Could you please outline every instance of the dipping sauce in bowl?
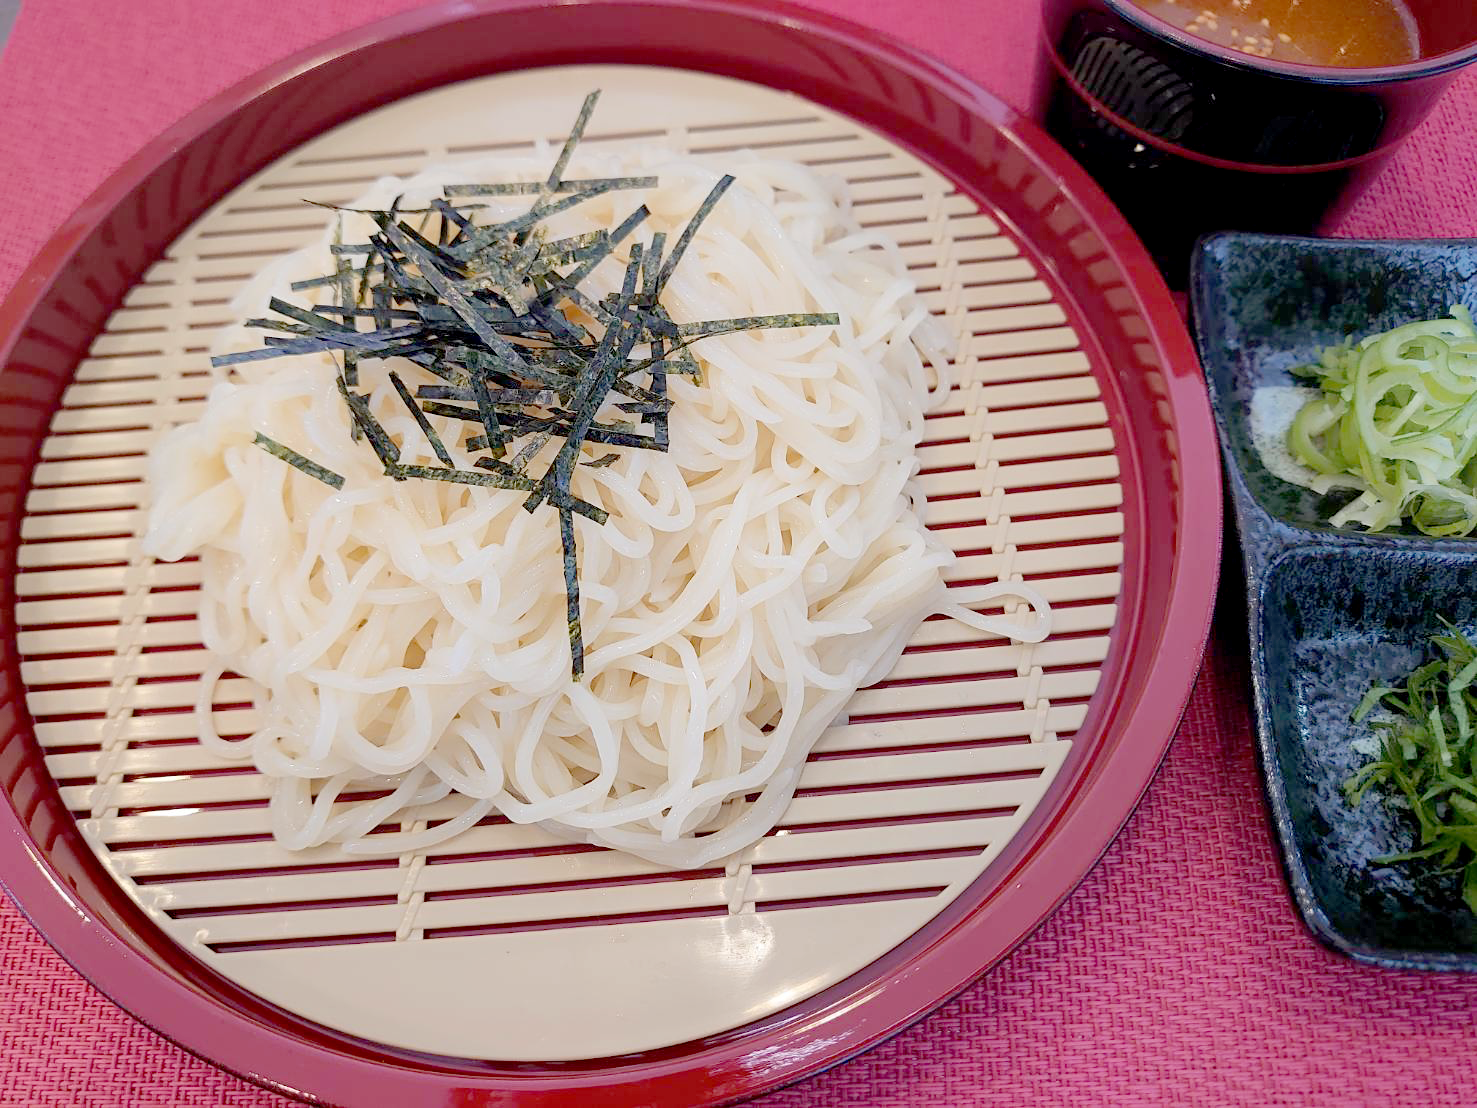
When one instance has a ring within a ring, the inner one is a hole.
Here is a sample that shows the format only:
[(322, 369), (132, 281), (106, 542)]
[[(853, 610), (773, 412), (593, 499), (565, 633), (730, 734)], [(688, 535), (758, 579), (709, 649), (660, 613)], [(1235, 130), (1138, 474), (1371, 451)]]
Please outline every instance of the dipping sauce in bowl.
[(1421, 48), (1418, 22), (1403, 0), (1133, 0), (1143, 10), (1205, 40), (1251, 56), (1308, 65), (1371, 68), (1409, 63), (1420, 57)]
[(1088, 171), (1126, 215), (1172, 286), (1184, 287), (1193, 243), (1204, 233), (1230, 229), (1303, 235), (1334, 224), (1405, 138), (1427, 115), (1461, 68), (1477, 61), (1477, 4), (1472, 0), (1043, 0), (1043, 38), (1034, 109), (1049, 131)]

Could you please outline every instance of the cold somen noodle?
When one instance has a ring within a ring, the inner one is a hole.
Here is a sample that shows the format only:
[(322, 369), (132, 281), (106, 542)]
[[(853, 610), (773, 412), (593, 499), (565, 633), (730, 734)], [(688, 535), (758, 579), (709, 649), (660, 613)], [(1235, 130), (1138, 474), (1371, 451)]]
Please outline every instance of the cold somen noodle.
[[(269, 781), (272, 832), (289, 849), (339, 841), (348, 852), (406, 852), (449, 837), (493, 813), (674, 866), (700, 865), (749, 845), (781, 818), (808, 753), (857, 689), (885, 676), (924, 617), (945, 611), (987, 631), (1036, 642), (1047, 633), (1046, 603), (1020, 584), (946, 590), (941, 572), (953, 556), (926, 534), (915, 476), (929, 395), (947, 386), (940, 344), (894, 245), (856, 226), (841, 190), (798, 164), (753, 159), (724, 166), (739, 179), (705, 221), (661, 297), (677, 322), (787, 312), (838, 312), (841, 325), (720, 335), (694, 344), (702, 378), (671, 377), (670, 452), (628, 449), (605, 468), (577, 467), (571, 491), (610, 513), (608, 523), (577, 522), (586, 672), (572, 678), (558, 518), (524, 510), (522, 492), (388, 478), (364, 444), (354, 442), (327, 353), (239, 365), (214, 387), (198, 420), (169, 432), (153, 451), (147, 552), (166, 561), (198, 553), (202, 564), (201, 636), (221, 667), (203, 683), (202, 740), (219, 753), (252, 760)], [(592, 176), (640, 172), (661, 180), (640, 197), (652, 211), (644, 232), (676, 232), (718, 178), (712, 168), (656, 150), (623, 157), (580, 155), (580, 171)], [(355, 208), (424, 203), (449, 181), (539, 179), (547, 162), (501, 159), (434, 170), (408, 181), (382, 180)], [(257, 729), (245, 739), (220, 739), (213, 729), (210, 695), (222, 670), (256, 682)], [(333, 269), (325, 239), (265, 270), (236, 301), (245, 316), (297, 279)], [(410, 464), (437, 465), (425, 438), (388, 388), (373, 389), (371, 406)], [(550, 218), (550, 235), (614, 228), (631, 202), (605, 194)], [(251, 446), (258, 430), (346, 477), (338, 492)], [(1028, 600), (1035, 617), (985, 616), (967, 608), (1008, 594)], [(625, 258), (604, 261), (588, 279), (598, 295), (616, 288)], [(492, 198), (488, 220), (527, 210), (528, 197)], [(469, 425), (433, 416), (453, 451)], [(257, 341), (238, 327), (222, 338), (223, 349), (245, 349)], [(412, 386), (435, 379), (403, 360), (396, 368)], [(345, 242), (368, 231), (345, 217)]]

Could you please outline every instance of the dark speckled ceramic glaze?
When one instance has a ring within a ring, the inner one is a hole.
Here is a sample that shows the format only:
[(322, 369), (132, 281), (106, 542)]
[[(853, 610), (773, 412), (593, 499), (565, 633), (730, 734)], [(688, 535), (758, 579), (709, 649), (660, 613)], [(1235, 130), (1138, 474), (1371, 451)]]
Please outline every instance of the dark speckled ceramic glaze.
[(1314, 360), (1325, 345), (1446, 312), (1456, 302), (1477, 310), (1477, 241), (1346, 241), (1225, 233), (1201, 241), (1192, 264), (1191, 299), (1194, 329), (1212, 398), (1245, 563), (1258, 739), (1268, 799), (1293, 897), (1309, 928), (1325, 943), (1363, 961), (1394, 967), (1477, 971), (1477, 918), (1461, 904), (1457, 879), (1415, 866), (1379, 864), (1374, 859), (1414, 844), (1407, 818), (1373, 791), (1358, 808), (1347, 805), (1339, 786), (1365, 759), (1350, 743), (1366, 731), (1348, 719), (1371, 682), (1398, 678), (1421, 661), (1441, 615), (1477, 633), (1477, 539), (1431, 540), (1411, 530), (1372, 535), (1323, 523), (1341, 503), (1269, 475), (1255, 451), (1248, 426), (1251, 395), (1258, 386), (1294, 383), (1289, 368)]

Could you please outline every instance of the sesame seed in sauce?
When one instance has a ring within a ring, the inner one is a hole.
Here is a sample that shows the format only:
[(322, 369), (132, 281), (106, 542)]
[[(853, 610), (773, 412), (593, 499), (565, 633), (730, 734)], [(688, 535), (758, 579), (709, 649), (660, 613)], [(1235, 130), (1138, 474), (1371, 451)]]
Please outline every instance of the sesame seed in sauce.
[(1415, 0), (1132, 0), (1136, 4), (1199, 37), (1249, 55), (1339, 65), (1382, 65), (1415, 58), (1418, 45), (1409, 34), (1410, 18), (1405, 6)]

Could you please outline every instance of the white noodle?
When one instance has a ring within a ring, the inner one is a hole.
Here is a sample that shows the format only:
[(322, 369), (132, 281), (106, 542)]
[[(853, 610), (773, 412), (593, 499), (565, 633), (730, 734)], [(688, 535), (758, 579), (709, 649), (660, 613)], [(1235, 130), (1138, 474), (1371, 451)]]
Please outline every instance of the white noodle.
[[(952, 557), (924, 531), (916, 455), (928, 402), (948, 389), (947, 337), (919, 303), (895, 245), (855, 226), (841, 190), (798, 165), (751, 159), (732, 169), (739, 180), (703, 224), (662, 298), (676, 321), (834, 310), (841, 326), (711, 336), (695, 346), (704, 380), (672, 377), (671, 452), (626, 451), (608, 469), (578, 468), (573, 492), (611, 512), (607, 525), (577, 520), (586, 675), (571, 679), (557, 514), (523, 510), (523, 493), (385, 477), (367, 444), (354, 443), (327, 355), (243, 364), (215, 386), (199, 421), (168, 433), (152, 454), (148, 552), (164, 560), (199, 553), (204, 570), (201, 634), (222, 665), (257, 682), (260, 729), (247, 740), (221, 741), (210, 722), (212, 678), (198, 708), (207, 745), (222, 756), (251, 757), (270, 781), (273, 834), (292, 849), (336, 840), (355, 853), (397, 853), (432, 845), (493, 813), (674, 866), (700, 866), (751, 844), (783, 815), (807, 755), (859, 686), (885, 676), (924, 617), (946, 612), (987, 633), (1040, 642), (1050, 625), (1045, 600), (1019, 582), (947, 591), (941, 573)], [(657, 174), (659, 188), (598, 197), (550, 219), (551, 238), (615, 227), (639, 201), (653, 213), (638, 237), (679, 230), (717, 178), (705, 166), (650, 150), (627, 157), (577, 155), (581, 175)], [(541, 178), (543, 162), (504, 159), (436, 169), (408, 181), (383, 180), (354, 207), (420, 206), (448, 182)], [(331, 270), (325, 239), (265, 269), (236, 301), (242, 315), (255, 314), (294, 280)], [(375, 413), (413, 464), (437, 464), (428, 444), (383, 379), (385, 365), (362, 365)], [(347, 478), (338, 493), (251, 445), (258, 430)], [(1024, 599), (1037, 618), (987, 617), (969, 610), (1005, 596)], [(614, 288), (624, 265), (624, 248), (589, 277), (596, 296)], [(463, 468), (471, 459), (456, 446), (474, 425), (431, 417)], [(218, 348), (250, 349), (259, 337), (235, 327)], [(394, 366), (412, 387), (434, 380), (409, 362)], [(347, 216), (345, 241), (363, 241), (368, 221)], [(528, 206), (492, 198), (488, 221)], [(377, 798), (342, 803), (340, 794), (367, 792)], [(387, 821), (408, 830), (370, 836)]]

